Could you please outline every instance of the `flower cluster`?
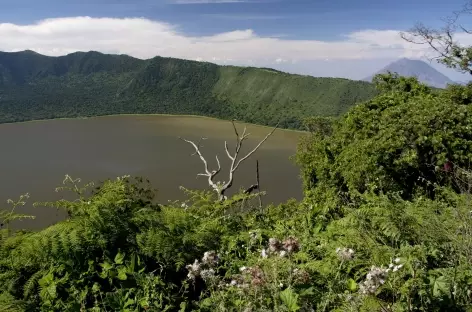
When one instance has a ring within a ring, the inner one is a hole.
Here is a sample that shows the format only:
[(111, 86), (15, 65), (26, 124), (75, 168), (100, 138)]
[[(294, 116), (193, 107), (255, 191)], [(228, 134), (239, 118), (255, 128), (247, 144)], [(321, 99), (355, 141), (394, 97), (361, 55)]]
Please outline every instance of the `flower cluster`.
[(198, 259), (196, 259), (193, 264), (187, 265), (186, 268), (189, 272), (187, 276), (189, 279), (194, 280), (196, 279), (196, 277), (200, 276), (201, 270), (201, 265)]
[(393, 262), (389, 264), (389, 269), (388, 267), (387, 272), (390, 272), (390, 269), (393, 272), (395, 272), (402, 268), (403, 266), (403, 264), (400, 264), (400, 258), (395, 258)]
[(255, 286), (259, 286), (263, 285), (265, 281), (264, 277), (264, 273), (260, 267), (258, 266), (253, 266), (255, 267), (251, 267), (244, 269), (246, 270), (241, 271), (242, 274), (246, 274), (250, 279), (251, 285)]
[(362, 284), (361, 282), (360, 287), (359, 289), (362, 294), (374, 294), (380, 286), (384, 284), (388, 274), (387, 269), (386, 269), (379, 267), (372, 266), (371, 269), (367, 275), (366, 279)]
[(270, 255), (277, 255), (281, 257), (284, 257), (295, 252), (299, 251), (300, 247), (299, 241), (293, 237), (288, 237), (282, 242), (275, 238), (270, 238), (269, 241), (268, 248), (261, 250), (261, 257), (266, 258)]
[(336, 252), (341, 261), (350, 261), (354, 259), (354, 255), (355, 253), (353, 249), (347, 248), (339, 248), (339, 246), (336, 250)]
[(208, 251), (206, 252), (205, 252), (203, 257), (202, 258), (202, 262), (206, 265), (213, 267), (217, 265), (219, 261), (219, 258), (215, 251)]
[(233, 276), (233, 278), (227, 286), (232, 287), (236, 287), (246, 289), (251, 285), (256, 287), (261, 286), (265, 284), (265, 278), (263, 270), (259, 266), (249, 267), (244, 267), (243, 265), (240, 269), (241, 274)]
[(186, 268), (189, 272), (187, 276), (190, 280), (194, 280), (198, 277), (200, 277), (206, 282), (215, 279), (215, 271), (214, 269), (218, 263), (219, 258), (215, 251), (206, 251), (200, 262), (197, 258), (193, 264), (187, 265)]
[(295, 268), (293, 271), (293, 279), (296, 285), (297, 284), (306, 284), (310, 282), (310, 276), (308, 272), (302, 269)]
[(380, 286), (384, 284), (387, 277), (390, 272), (396, 272), (404, 266), (400, 262), (400, 258), (395, 258), (392, 264), (390, 263), (388, 268), (385, 268), (372, 266), (371, 269), (367, 275), (365, 282), (361, 283), (359, 289), (362, 294), (373, 294), (377, 291)]

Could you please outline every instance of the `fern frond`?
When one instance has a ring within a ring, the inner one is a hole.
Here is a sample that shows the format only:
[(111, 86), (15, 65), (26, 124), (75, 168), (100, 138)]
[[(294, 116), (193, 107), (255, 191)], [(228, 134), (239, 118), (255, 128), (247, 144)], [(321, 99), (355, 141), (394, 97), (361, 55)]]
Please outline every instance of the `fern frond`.
[(24, 299), (27, 299), (35, 293), (39, 284), (38, 283), (39, 279), (40, 279), (48, 272), (43, 270), (38, 270), (40, 271), (35, 272), (25, 283), (23, 287), (23, 295)]

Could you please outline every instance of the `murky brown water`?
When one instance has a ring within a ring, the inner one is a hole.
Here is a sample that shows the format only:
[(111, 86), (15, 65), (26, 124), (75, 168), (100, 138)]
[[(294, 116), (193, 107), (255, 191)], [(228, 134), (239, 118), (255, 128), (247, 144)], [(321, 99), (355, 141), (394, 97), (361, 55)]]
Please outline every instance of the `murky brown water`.
[[(226, 180), (229, 162), (224, 149), (224, 141), (228, 140), (231, 149), (235, 141), (235, 135), (230, 122), (206, 118), (171, 116), (111, 116), (86, 119), (54, 120), (0, 125), (0, 207), (4, 207), (8, 198), (16, 199), (21, 194), (29, 192), (31, 196), (29, 202), (59, 199), (60, 194), (54, 192), (55, 187), (61, 184), (65, 174), (80, 178), (84, 181), (96, 181), (128, 174), (132, 176), (142, 176), (150, 179), (154, 187), (158, 189), (158, 201), (163, 202), (184, 197), (178, 186), (203, 189), (207, 187), (205, 177), (196, 178), (197, 173), (203, 172), (203, 164), (197, 156), (190, 156), (193, 152), (191, 145), (178, 139), (178, 136), (192, 140), (198, 140), (201, 136), (209, 138), (203, 142), (202, 153), (206, 156), (211, 166), (216, 166), (215, 154), (219, 155), (222, 167), (219, 179)], [(277, 130), (253, 156), (244, 162), (235, 177), (234, 189), (253, 184), (255, 180), (255, 162), (259, 159), (261, 186), (267, 193), (263, 203), (279, 203), (292, 198), (301, 198), (301, 183), (298, 169), (288, 158), (296, 152), (296, 145), (301, 133), (291, 131)], [(21, 227), (34, 228), (46, 226), (62, 218), (61, 214), (50, 208), (35, 208), (27, 205), (20, 211), (36, 215), (36, 220), (21, 222)], [(249, 124), (248, 130), (251, 134), (241, 152), (251, 150), (271, 129)]]

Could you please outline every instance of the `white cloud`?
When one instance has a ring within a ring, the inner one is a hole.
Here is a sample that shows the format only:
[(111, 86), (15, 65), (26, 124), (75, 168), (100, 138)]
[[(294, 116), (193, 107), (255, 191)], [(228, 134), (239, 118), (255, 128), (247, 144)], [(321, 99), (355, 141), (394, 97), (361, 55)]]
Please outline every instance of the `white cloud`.
[[(56, 56), (78, 51), (87, 51), (92, 50), (108, 53), (128, 54), (140, 58), (149, 58), (157, 55), (224, 63), (241, 64), (280, 63), (286, 60), (293, 63), (298, 62), (320, 60), (340, 60), (383, 59), (403, 57), (421, 57), (427, 52), (426, 46), (411, 44), (402, 39), (397, 30), (366, 30), (350, 33), (338, 41), (292, 40), (283, 38), (259, 36), (252, 30), (239, 30), (207, 36), (188, 36), (178, 31), (175, 25), (141, 18), (110, 18), (66, 17), (68, 18), (47, 19), (31, 25), (0, 24), (0, 50), (5, 51), (33, 50), (39, 53)], [(459, 34), (458, 39), (462, 42), (472, 44), (472, 36)]]

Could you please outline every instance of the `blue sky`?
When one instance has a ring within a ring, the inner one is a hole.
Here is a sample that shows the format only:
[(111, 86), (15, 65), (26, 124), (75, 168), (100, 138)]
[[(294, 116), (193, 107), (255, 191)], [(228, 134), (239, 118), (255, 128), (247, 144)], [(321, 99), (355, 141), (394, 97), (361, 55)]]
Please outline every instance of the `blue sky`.
[[(245, 1), (227, 0), (60, 0), (0, 0), (0, 50), (13, 51), (28, 48), (48, 55), (60, 55), (76, 50), (98, 50), (103, 52), (124, 53), (143, 58), (151, 57), (157, 54), (229, 64), (264, 66), (269, 66), (293, 72), (321, 76), (335, 76), (360, 79), (399, 57), (419, 57), (419, 51), (413, 52), (395, 37), (395, 32), (404, 31), (420, 21), (432, 26), (442, 26), (441, 19), (464, 4), (464, 0), (399, 0), (393, 1), (377, 0), (249, 0)], [(462, 76), (434, 65), (454, 79), (461, 79)], [(346, 56), (340, 53), (339, 49), (345, 49)], [(91, 18), (87, 20), (78, 18), (86, 16)], [(116, 29), (122, 29), (122, 37)], [(373, 50), (380, 46), (382, 50)]]

